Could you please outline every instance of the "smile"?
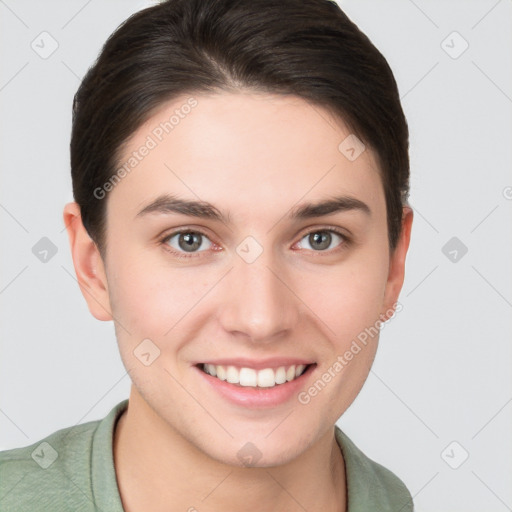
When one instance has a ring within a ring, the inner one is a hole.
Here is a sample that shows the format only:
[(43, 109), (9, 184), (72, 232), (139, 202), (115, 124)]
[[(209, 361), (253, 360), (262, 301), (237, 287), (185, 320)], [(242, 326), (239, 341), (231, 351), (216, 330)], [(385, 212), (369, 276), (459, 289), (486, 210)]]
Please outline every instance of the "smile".
[(286, 383), (294, 380), (302, 375), (310, 365), (298, 364), (300, 365), (281, 366), (277, 368), (263, 368), (258, 370), (247, 367), (241, 367), (218, 365), (205, 363), (198, 365), (200, 369), (211, 376), (223, 381), (244, 387), (252, 387), (267, 388)]

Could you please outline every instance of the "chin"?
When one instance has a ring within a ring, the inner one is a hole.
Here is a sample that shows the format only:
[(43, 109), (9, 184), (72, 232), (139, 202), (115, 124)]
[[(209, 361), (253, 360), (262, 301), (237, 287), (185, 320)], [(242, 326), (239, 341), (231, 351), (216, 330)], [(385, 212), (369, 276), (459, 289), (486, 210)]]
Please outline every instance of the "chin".
[[(258, 428), (257, 435), (253, 436), (245, 430), (244, 435), (236, 436), (232, 439), (226, 439), (210, 440), (211, 445), (200, 447), (208, 457), (230, 466), (252, 468), (264, 468), (280, 466), (287, 464), (300, 456), (302, 452), (308, 449), (311, 438), (306, 440), (302, 437), (291, 437), (286, 432), (279, 435), (276, 431), (268, 437), (266, 432)], [(212, 451), (212, 445), (219, 448)]]

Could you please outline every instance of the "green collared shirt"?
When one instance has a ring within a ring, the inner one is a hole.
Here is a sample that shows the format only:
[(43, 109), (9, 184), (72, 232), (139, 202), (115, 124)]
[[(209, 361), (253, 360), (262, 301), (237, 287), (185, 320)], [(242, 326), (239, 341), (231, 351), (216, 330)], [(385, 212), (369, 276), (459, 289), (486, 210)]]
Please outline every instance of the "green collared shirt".
[[(115, 406), (105, 418), (59, 430), (32, 445), (0, 452), (0, 512), (31, 512), (35, 511), (70, 512), (102, 511), (107, 512), (124, 512), (117, 484), (113, 458), (113, 435), (116, 422), (128, 405), (127, 399)], [(410, 512), (414, 510), (412, 498), (404, 483), (389, 470), (369, 458), (353, 444), (343, 431), (335, 426), (335, 436), (344, 456), (348, 494), (348, 512)]]

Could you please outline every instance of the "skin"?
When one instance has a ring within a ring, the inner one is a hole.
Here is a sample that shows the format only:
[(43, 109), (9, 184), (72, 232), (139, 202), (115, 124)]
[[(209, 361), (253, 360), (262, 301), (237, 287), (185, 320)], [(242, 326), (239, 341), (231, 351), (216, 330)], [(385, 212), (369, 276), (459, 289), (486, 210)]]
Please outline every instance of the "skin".
[[(82, 225), (78, 204), (67, 203), (64, 212), (77, 279), (92, 315), (101, 321), (113, 320), (122, 360), (133, 382), (127, 411), (121, 418), (115, 431), (114, 460), (123, 505), (127, 511), (193, 510), (203, 511), (230, 510), (261, 511), (346, 510), (345, 462), (334, 437), (334, 424), (358, 395), (367, 377), (378, 346), (378, 334), (306, 406), (294, 398), (282, 405), (263, 410), (232, 405), (205, 384), (191, 364), (223, 357), (264, 358), (278, 356), (303, 357), (318, 364), (303, 388), (307, 390), (350, 346), (353, 340), (366, 328), (390, 317), (402, 287), (413, 214), (410, 207), (404, 207), (401, 238), (394, 252), (389, 251), (384, 193), (373, 151), (369, 147), (354, 161), (349, 161), (337, 148), (351, 130), (325, 110), (296, 97), (244, 92), (194, 95), (199, 104), (107, 195), (107, 251), (104, 261)], [(175, 214), (153, 214), (135, 218), (140, 210), (164, 191), (182, 198), (207, 201), (230, 215), (230, 224)], [(371, 217), (354, 210), (297, 222), (286, 219), (290, 208), (344, 194), (364, 201), (371, 209)], [(162, 243), (162, 237), (181, 227), (200, 229), (208, 236), (192, 258), (178, 258), (164, 248), (180, 251), (177, 237)], [(140, 147), (153, 128), (168, 118), (190, 96), (183, 96), (164, 105), (130, 139), (123, 157)], [(306, 235), (335, 226), (353, 239), (350, 245), (334, 234), (328, 250), (320, 251)], [(237, 254), (236, 247), (250, 234), (263, 248), (262, 254), (250, 265)], [(146, 367), (132, 352), (147, 337), (159, 347), (161, 355)], [(254, 467), (242, 467), (236, 453), (249, 441), (263, 454)]]

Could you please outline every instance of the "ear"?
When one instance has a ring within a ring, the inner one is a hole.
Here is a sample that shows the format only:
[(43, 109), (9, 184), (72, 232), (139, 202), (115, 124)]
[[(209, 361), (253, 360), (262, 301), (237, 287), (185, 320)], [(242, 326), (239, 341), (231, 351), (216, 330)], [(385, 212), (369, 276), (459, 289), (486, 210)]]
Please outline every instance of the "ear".
[(87, 303), (90, 312), (96, 319), (104, 321), (112, 320), (112, 316), (108, 290), (108, 286), (104, 264), (96, 244), (90, 237), (83, 225), (79, 205), (75, 201), (64, 205), (63, 218), (68, 235), (74, 267), (80, 289)]
[(392, 317), (403, 283), (405, 274), (405, 262), (410, 240), (413, 217), (413, 212), (412, 208), (408, 206), (404, 206), (402, 216), (402, 225), (401, 234), (395, 250), (391, 253), (389, 267), (388, 279), (386, 285), (383, 304), (384, 310), (379, 317), (383, 322)]

